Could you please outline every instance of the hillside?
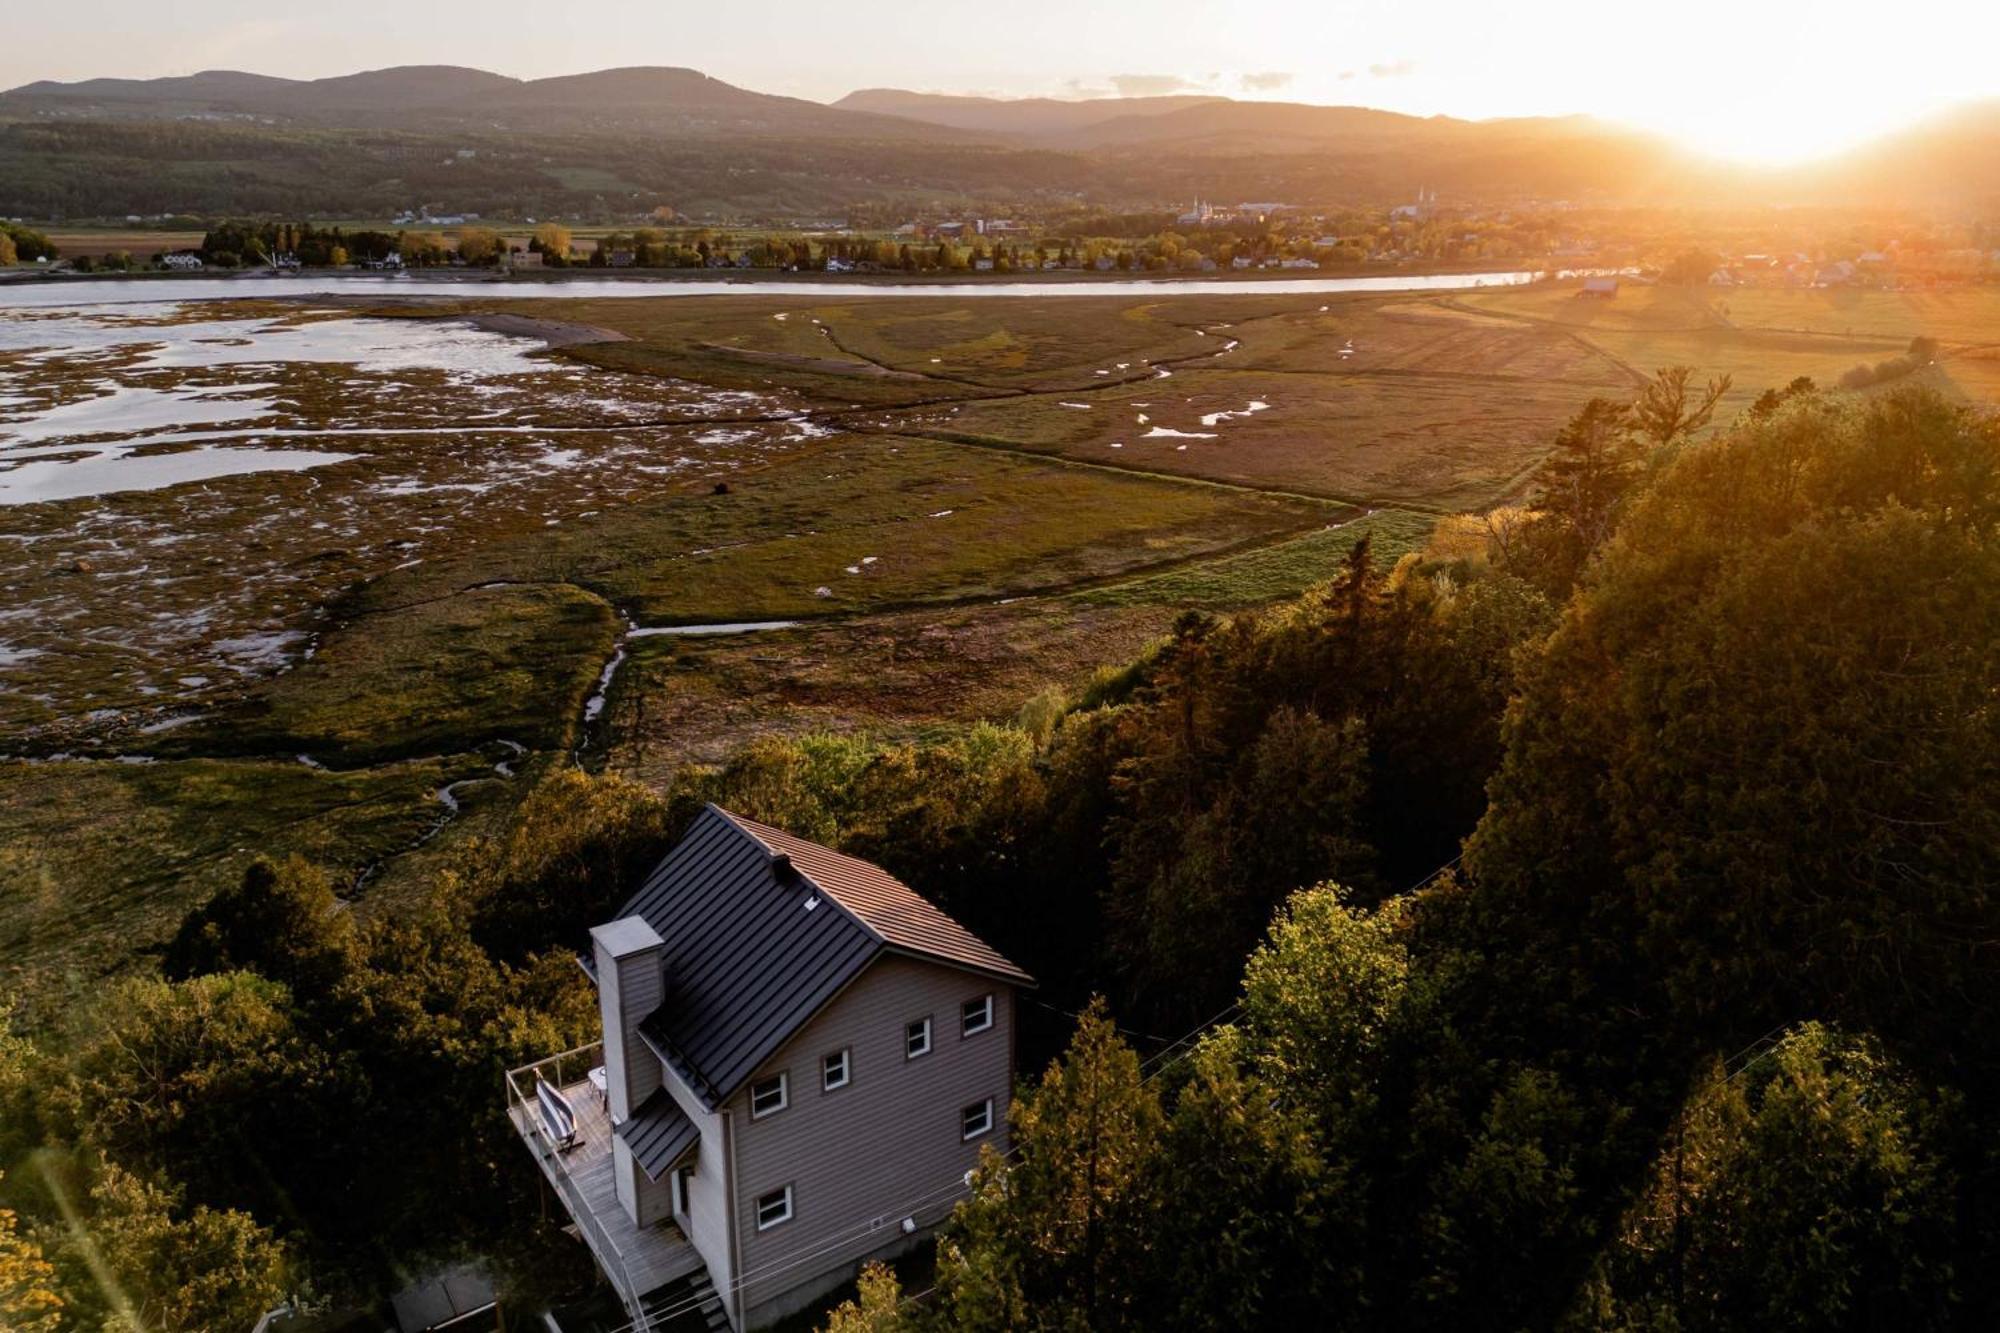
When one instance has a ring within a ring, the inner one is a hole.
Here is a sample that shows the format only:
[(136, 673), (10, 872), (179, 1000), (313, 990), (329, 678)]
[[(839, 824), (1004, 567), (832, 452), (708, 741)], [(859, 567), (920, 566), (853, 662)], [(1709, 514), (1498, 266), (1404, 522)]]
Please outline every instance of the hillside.
[(898, 117), (979, 132), (1023, 138), (1070, 135), (1114, 120), (1158, 116), (1192, 107), (1228, 102), (1226, 98), (1196, 95), (1068, 100), (1049, 98), (1006, 99), (921, 93), (895, 89), (870, 89), (853, 92), (833, 103), (836, 108)]
[(627, 128), (653, 132), (779, 134), (818, 138), (887, 138), (929, 140), (953, 137), (947, 129), (741, 89), (693, 70), (669, 67), (633, 67), (523, 81), (456, 66), (407, 66), (316, 80), (290, 80), (232, 71), (209, 71), (185, 77), (150, 80), (97, 79), (73, 83), (37, 82), (0, 94), (0, 118), (125, 119), (247, 119), (301, 127), (410, 128), (455, 126), (533, 132)]
[(457, 66), (408, 66), (307, 81), (220, 70), (171, 79), (32, 83), (0, 94), (0, 213), (45, 218), (181, 212), (246, 212), (355, 216), (419, 206), (500, 215), (628, 216), (666, 202), (686, 213), (719, 218), (825, 214), (865, 205), (933, 212), (975, 205), (1162, 209), (1192, 197), (1363, 206), (1404, 202), (1421, 186), (1460, 200), (1566, 199), (1603, 204), (1763, 204), (1913, 201), (1940, 206), (1987, 203), (2000, 193), (2000, 103), (1964, 108), (1836, 159), (1785, 171), (1754, 170), (1696, 156), (1659, 137), (1583, 116), (1472, 121), (1351, 107), (1190, 96), (1079, 100), (955, 97), (879, 88), (852, 93), (832, 105), (757, 92), (681, 67), (632, 67), (526, 81)]

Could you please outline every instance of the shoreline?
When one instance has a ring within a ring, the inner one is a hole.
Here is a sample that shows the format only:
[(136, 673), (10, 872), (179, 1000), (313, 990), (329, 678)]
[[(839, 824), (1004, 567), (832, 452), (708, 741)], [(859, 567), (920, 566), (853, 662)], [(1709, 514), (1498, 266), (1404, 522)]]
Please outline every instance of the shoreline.
[(1457, 276), (1473, 277), (1497, 272), (1577, 275), (1593, 269), (1551, 269), (1521, 261), (1511, 264), (1395, 266), (1372, 265), (1338, 269), (1288, 270), (1254, 269), (1191, 273), (1177, 272), (1069, 270), (999, 274), (978, 272), (841, 274), (770, 269), (615, 269), (582, 267), (512, 270), (441, 267), (404, 269), (398, 272), (313, 267), (279, 274), (264, 269), (69, 273), (30, 270), (0, 271), (0, 291), (12, 286), (86, 285), (113, 282), (254, 282), (321, 281), (387, 283), (409, 280), (478, 286), (495, 283), (672, 285), (686, 283), (730, 284), (751, 288), (768, 283), (798, 283), (849, 288), (983, 286), (1109, 282), (1166, 286), (1340, 280), (1429, 279)]

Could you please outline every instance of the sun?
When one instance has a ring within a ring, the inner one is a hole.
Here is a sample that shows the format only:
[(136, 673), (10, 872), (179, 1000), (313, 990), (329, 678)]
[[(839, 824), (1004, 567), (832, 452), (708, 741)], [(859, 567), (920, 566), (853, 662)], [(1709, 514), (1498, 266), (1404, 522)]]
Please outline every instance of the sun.
[(1908, 102), (1869, 98), (1849, 100), (1811, 97), (1796, 89), (1787, 94), (1777, 91), (1752, 97), (1704, 99), (1659, 108), (1653, 115), (1634, 118), (1699, 153), (1744, 163), (1777, 167), (1806, 164), (1842, 154), (1908, 124), (1912, 118)]

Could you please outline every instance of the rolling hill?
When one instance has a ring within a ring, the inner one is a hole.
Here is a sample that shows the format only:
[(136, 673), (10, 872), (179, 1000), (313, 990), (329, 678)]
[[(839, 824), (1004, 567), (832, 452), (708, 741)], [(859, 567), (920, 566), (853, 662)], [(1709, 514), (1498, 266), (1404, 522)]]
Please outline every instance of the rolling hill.
[(176, 78), (32, 83), (0, 94), (0, 213), (42, 218), (185, 212), (356, 216), (427, 205), (439, 212), (624, 218), (664, 203), (707, 218), (825, 215), (865, 205), (921, 212), (975, 206), (1168, 210), (1193, 197), (1348, 206), (1405, 202), (1421, 186), (1456, 199), (1671, 203), (1991, 203), (2000, 197), (2000, 102), (1968, 107), (1833, 160), (1785, 171), (1755, 170), (1698, 158), (1663, 139), (1583, 116), (1485, 120), (1414, 116), (1364, 107), (1175, 96), (1079, 100), (960, 97), (879, 88), (853, 92), (832, 105), (757, 92), (681, 67), (632, 67), (527, 81), (458, 66), (406, 66), (307, 81), (220, 70)]
[(473, 128), (536, 133), (590, 130), (778, 135), (831, 139), (950, 139), (963, 134), (950, 128), (751, 91), (681, 67), (632, 67), (526, 81), (456, 66), (408, 66), (316, 80), (290, 80), (226, 70), (153, 80), (96, 79), (72, 83), (36, 82), (0, 94), (0, 117), (52, 119), (240, 119), (303, 127), (436, 129)]
[(1065, 100), (1045, 97), (1014, 99), (920, 93), (894, 89), (872, 89), (855, 91), (832, 104), (835, 108), (897, 117), (960, 129), (1020, 139), (1066, 138), (1113, 120), (1158, 116), (1188, 108), (1229, 101), (1222, 97), (1193, 95)]

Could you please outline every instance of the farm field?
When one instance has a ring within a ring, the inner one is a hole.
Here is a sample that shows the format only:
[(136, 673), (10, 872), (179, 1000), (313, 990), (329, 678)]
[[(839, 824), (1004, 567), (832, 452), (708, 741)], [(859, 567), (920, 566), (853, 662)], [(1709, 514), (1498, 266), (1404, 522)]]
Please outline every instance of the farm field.
[[(159, 303), (107, 312), (0, 312), (0, 502), (0, 754), (0, 977), (45, 998), (138, 958), (254, 854), (308, 853), (336, 872), (360, 912), (399, 900), (551, 765), (581, 762), (665, 784), (682, 764), (720, 762), (756, 736), (845, 728), (894, 739), (1015, 712), (1044, 687), (1080, 688), (1100, 666), (1130, 659), (1186, 609), (1253, 610), (1327, 579), (1363, 534), (1385, 564), (1424, 545), (1439, 517), (1521, 499), (1557, 427), (1591, 396), (1629, 397), (1658, 365), (1735, 376), (1731, 408), (1802, 373), (1823, 381), (1904, 351), (1912, 329), (1942, 338), (1940, 363), (1920, 373), (1975, 399), (2000, 394), (2000, 304), (1989, 294), (1684, 293), (1635, 288), (1600, 304), (1561, 288), (1435, 296), (1163, 296), (987, 299), (728, 296), (597, 299)], [(714, 637), (674, 631), (744, 624), (770, 627)]]

